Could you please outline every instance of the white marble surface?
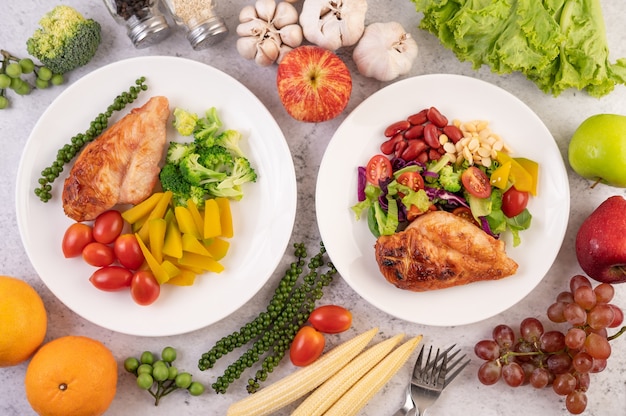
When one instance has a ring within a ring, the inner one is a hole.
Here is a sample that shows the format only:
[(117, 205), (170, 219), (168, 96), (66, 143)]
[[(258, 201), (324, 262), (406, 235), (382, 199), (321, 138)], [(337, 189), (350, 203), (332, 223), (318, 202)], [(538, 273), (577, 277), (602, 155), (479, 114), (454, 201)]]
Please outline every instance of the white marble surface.
[[(219, 9), (231, 31), (227, 39), (215, 47), (199, 52), (193, 51), (179, 31), (158, 45), (138, 51), (131, 45), (123, 29), (114, 22), (101, 1), (5, 0), (3, 4), (3, 22), (0, 26), (0, 47), (25, 56), (25, 41), (35, 28), (38, 18), (58, 3), (70, 4), (102, 24), (104, 40), (92, 62), (68, 75), (70, 83), (101, 66), (125, 58), (149, 55), (172, 55), (190, 58), (212, 65), (238, 79), (257, 95), (273, 114), (286, 135), (296, 167), (298, 186), (298, 214), (291, 242), (306, 241), (312, 251), (320, 239), (315, 217), (314, 194), (317, 169), (327, 144), (346, 114), (372, 93), (386, 85), (358, 75), (350, 58), (350, 50), (339, 51), (353, 72), (354, 89), (347, 111), (334, 120), (319, 124), (300, 123), (289, 117), (279, 102), (275, 86), (275, 67), (261, 68), (239, 57), (235, 49), (237, 13), (248, 1), (222, 1)], [(158, 351), (167, 344), (179, 349), (178, 367), (191, 371), (198, 380), (210, 385), (217, 373), (197, 371), (197, 358), (220, 337), (236, 329), (263, 309), (291, 256), (291, 249), (265, 288), (246, 305), (221, 322), (185, 335), (151, 339), (119, 334), (94, 325), (72, 312), (49, 291), (36, 274), (22, 246), (15, 215), (15, 181), (20, 155), (34, 125), (45, 109), (67, 86), (35, 92), (24, 98), (12, 98), (12, 108), (0, 112), (0, 134), (3, 149), (0, 158), (0, 273), (20, 277), (31, 283), (43, 297), (49, 316), (49, 325), (46, 341), (69, 334), (86, 335), (100, 340), (110, 348), (120, 363), (129, 355), (136, 355), (145, 350)], [(499, 316), (475, 324), (459, 327), (430, 327), (404, 322), (379, 311), (359, 297), (341, 278), (336, 278), (323, 300), (350, 306), (354, 315), (353, 331), (329, 339), (330, 345), (377, 324), (385, 335), (401, 332), (425, 335), (425, 342), (446, 345), (456, 343), (471, 355), (476, 341), (488, 337), (495, 324), (504, 323), (516, 326), (524, 317), (535, 316), (545, 321), (545, 309), (558, 293), (565, 288), (569, 277), (580, 272), (573, 251), (575, 233), (583, 219), (609, 195), (625, 195), (624, 189), (599, 186), (594, 189), (568, 168), (571, 191), (571, 211), (568, 230), (557, 260), (544, 279), (532, 293)], [(475, 72), (467, 63), (461, 63), (432, 36), (417, 29), (420, 18), (408, 0), (371, 0), (366, 22), (397, 20), (410, 31), (420, 45), (420, 55), (410, 74), (451, 73), (473, 76), (495, 84), (516, 95), (536, 112), (550, 130), (564, 155), (573, 130), (588, 116), (602, 112), (626, 113), (626, 90), (622, 85), (608, 96), (598, 100), (583, 93), (569, 91), (556, 98), (543, 94), (521, 75), (496, 76), (485, 68)], [(474, 358), (471, 364), (428, 412), (432, 415), (567, 415), (564, 402), (549, 389), (537, 391), (529, 387), (512, 389), (502, 383), (489, 387), (479, 384), (475, 374), (481, 360)], [(214, 395), (211, 390), (199, 398), (179, 392), (167, 397), (155, 409), (148, 394), (135, 387), (133, 377), (125, 373), (120, 364), (118, 392), (107, 414), (113, 416), (149, 412), (153, 415), (224, 415), (228, 405), (245, 396), (244, 379), (233, 384), (226, 395)], [(626, 414), (626, 339), (618, 339), (613, 344), (613, 354), (605, 371), (592, 377), (587, 415)], [(0, 415), (33, 415), (25, 397), (23, 379), (27, 363), (0, 370)], [(410, 369), (408, 364), (360, 413), (370, 416), (391, 415), (401, 403)], [(622, 0), (603, 0), (602, 4), (613, 59), (626, 55), (626, 31), (623, 26), (624, 12)], [(286, 359), (271, 377), (274, 381), (294, 369)], [(615, 302), (626, 308), (626, 287), (618, 286)], [(89, 91), (85, 91), (85, 103), (89, 101)]]

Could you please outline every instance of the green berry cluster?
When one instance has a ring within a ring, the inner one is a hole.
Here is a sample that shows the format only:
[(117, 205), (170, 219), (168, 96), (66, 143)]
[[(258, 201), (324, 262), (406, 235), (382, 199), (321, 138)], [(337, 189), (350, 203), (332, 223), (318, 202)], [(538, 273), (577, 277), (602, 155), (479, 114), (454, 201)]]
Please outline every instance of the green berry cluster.
[[(33, 60), (29, 58), (19, 58), (4, 50), (0, 50), (0, 109), (6, 109), (9, 105), (9, 100), (7, 96), (7, 91), (12, 90), (17, 94), (22, 96), (30, 94), (33, 88), (42, 89), (48, 88), (51, 85), (61, 85), (64, 81), (63, 75), (59, 74), (55, 74), (46, 66), (35, 64)], [(34, 85), (31, 83), (34, 76)], [(28, 78), (31, 78), (30, 83)]]
[(179, 389), (186, 389), (193, 396), (200, 396), (205, 390), (204, 385), (197, 381), (193, 381), (191, 373), (185, 372), (179, 372), (173, 363), (177, 356), (177, 352), (175, 348), (168, 346), (162, 350), (160, 359), (149, 351), (144, 351), (139, 358), (131, 357), (127, 358), (124, 362), (124, 367), (126, 371), (133, 374), (137, 377), (136, 382), (139, 388), (146, 390), (152, 395), (155, 400), (155, 406), (158, 406), (160, 399), (172, 392)]
[(83, 133), (79, 133), (71, 138), (71, 143), (64, 145), (57, 153), (56, 160), (49, 166), (43, 169), (38, 182), (40, 186), (33, 191), (39, 197), (42, 202), (48, 202), (52, 197), (51, 191), (54, 180), (60, 176), (65, 164), (70, 162), (80, 151), (86, 144), (92, 141), (102, 133), (108, 127), (108, 121), (114, 113), (123, 109), (137, 98), (140, 92), (147, 90), (147, 86), (145, 83), (145, 77), (139, 77), (129, 89), (116, 96), (112, 103), (105, 112), (99, 114), (90, 124), (89, 128)]
[[(304, 324), (315, 307), (315, 302), (323, 296), (323, 288), (329, 285), (337, 272), (332, 263), (328, 262), (326, 273), (321, 273), (317, 270), (323, 266), (326, 250), (321, 242), (319, 252), (306, 263), (307, 253), (304, 244), (298, 243), (294, 245), (296, 261), (292, 262), (279, 283), (265, 311), (236, 331), (222, 338), (207, 352), (201, 355), (198, 366), (200, 370), (204, 371), (214, 366), (217, 360), (230, 352), (251, 342), (252, 344), (237, 360), (230, 364), (211, 386), (218, 393), (225, 393), (229, 385), (241, 376), (244, 370), (251, 367), (261, 359), (261, 368), (257, 370), (255, 376), (248, 380), (247, 389), (249, 393), (255, 393), (260, 387), (260, 382), (265, 381), (287, 352), (299, 328)], [(300, 279), (306, 265), (310, 271)]]

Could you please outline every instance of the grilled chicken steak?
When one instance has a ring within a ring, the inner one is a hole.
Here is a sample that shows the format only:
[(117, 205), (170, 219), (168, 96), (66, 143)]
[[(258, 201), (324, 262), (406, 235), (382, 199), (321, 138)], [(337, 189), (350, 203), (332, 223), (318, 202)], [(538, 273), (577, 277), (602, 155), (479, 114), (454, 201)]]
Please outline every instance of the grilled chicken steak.
[(388, 236), (380, 236), (375, 245), (375, 255), (381, 272), (388, 281), (399, 288), (418, 292), (451, 287), (478, 281), (500, 279), (513, 274), (517, 271), (518, 264), (506, 255), (504, 242), (493, 238), (475, 225), (451, 213), (443, 211), (433, 211), (417, 218), (404, 231)]
[(160, 96), (151, 98), (144, 106), (135, 109), (102, 133), (100, 137), (88, 144), (78, 157), (64, 183), (62, 198), (64, 210), (67, 216), (77, 221), (93, 220), (101, 213), (118, 204), (137, 204), (150, 195), (157, 181), (166, 140), (167, 121), (170, 114), (168, 98)]

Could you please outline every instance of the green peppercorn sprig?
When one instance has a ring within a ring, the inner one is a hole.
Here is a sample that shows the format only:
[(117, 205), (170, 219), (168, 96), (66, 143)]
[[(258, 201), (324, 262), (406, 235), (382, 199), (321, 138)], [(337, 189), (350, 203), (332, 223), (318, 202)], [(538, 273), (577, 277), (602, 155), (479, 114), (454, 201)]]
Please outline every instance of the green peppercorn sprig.
[(179, 372), (173, 363), (177, 356), (177, 352), (172, 346), (163, 348), (160, 359), (149, 351), (144, 351), (139, 358), (129, 357), (124, 361), (124, 367), (127, 372), (134, 374), (137, 378), (136, 382), (139, 388), (146, 390), (155, 400), (155, 406), (157, 406), (163, 397), (178, 389), (186, 389), (193, 396), (198, 396), (202, 394), (206, 388), (199, 382), (192, 380), (192, 375), (187, 372)]
[(137, 99), (139, 93), (148, 89), (148, 87), (145, 83), (145, 77), (140, 77), (135, 82), (128, 90), (123, 92), (116, 97), (104, 113), (98, 114), (84, 133), (79, 133), (71, 138), (71, 144), (65, 144), (57, 153), (56, 160), (48, 167), (42, 170), (41, 175), (38, 182), (40, 186), (33, 191), (39, 197), (42, 202), (48, 202), (52, 197), (51, 191), (53, 182), (59, 177), (64, 168), (64, 165), (70, 162), (81, 150), (86, 144), (92, 141), (102, 133), (108, 127), (108, 121), (112, 116), (114, 112), (120, 111)]
[[(295, 261), (290, 264), (274, 293), (265, 311), (240, 329), (222, 338), (207, 352), (203, 354), (199, 361), (198, 368), (203, 371), (213, 367), (217, 360), (235, 349), (252, 342), (251, 346), (236, 360), (228, 366), (224, 372), (211, 386), (217, 393), (225, 393), (229, 385), (241, 376), (246, 369), (251, 367), (263, 358), (261, 368), (257, 370), (255, 377), (248, 380), (247, 391), (254, 393), (283, 358), (298, 330), (307, 320), (315, 306), (315, 302), (323, 296), (323, 288), (330, 284), (336, 271), (331, 262), (327, 263), (328, 271), (319, 274), (318, 269), (324, 265), (324, 257), (326, 250), (320, 242), (320, 251), (306, 264), (307, 251), (303, 243), (295, 243), (294, 247)], [(305, 264), (310, 271), (300, 280)]]
[[(62, 74), (55, 74), (46, 66), (37, 64), (30, 58), (20, 58), (5, 50), (0, 50), (0, 109), (6, 109), (9, 105), (9, 100), (7, 96), (7, 91), (11, 90), (16, 94), (22, 96), (30, 94), (33, 88), (41, 89), (45, 89), (52, 85), (60, 85), (64, 82), (64, 78)], [(34, 76), (34, 84), (31, 83)]]

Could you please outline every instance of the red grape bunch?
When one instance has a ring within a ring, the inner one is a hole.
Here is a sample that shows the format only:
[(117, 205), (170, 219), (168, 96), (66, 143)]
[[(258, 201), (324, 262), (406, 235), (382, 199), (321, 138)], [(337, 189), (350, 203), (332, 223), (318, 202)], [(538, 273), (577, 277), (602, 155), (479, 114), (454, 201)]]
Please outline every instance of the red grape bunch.
[(602, 283), (594, 288), (587, 277), (578, 274), (570, 279), (570, 290), (559, 293), (555, 302), (547, 309), (547, 316), (550, 322), (568, 324), (567, 330), (545, 330), (541, 321), (532, 317), (524, 319), (520, 324), (518, 337), (511, 327), (503, 324), (496, 326), (492, 332), (492, 339), (479, 341), (475, 346), (475, 354), (481, 359), (486, 361), (478, 369), (478, 380), (485, 385), (492, 385), (502, 378), (509, 386), (516, 387), (527, 384), (540, 389), (551, 385), (555, 393), (565, 397), (566, 407), (571, 414), (581, 414), (587, 406), (587, 392), (590, 382), (590, 374), (605, 370), (611, 351), (610, 341), (614, 339), (626, 331), (626, 325), (613, 335), (608, 336), (608, 329), (620, 326), (624, 318), (623, 311), (615, 305), (610, 303), (614, 295), (613, 285)]

